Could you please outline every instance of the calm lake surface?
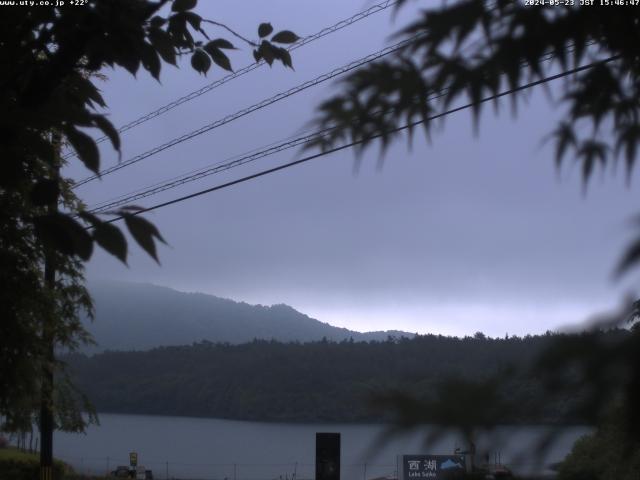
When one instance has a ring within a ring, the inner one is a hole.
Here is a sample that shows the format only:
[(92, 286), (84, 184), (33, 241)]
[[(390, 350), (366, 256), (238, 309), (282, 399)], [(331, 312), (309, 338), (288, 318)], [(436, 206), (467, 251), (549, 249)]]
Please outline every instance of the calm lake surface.
[[(451, 454), (456, 447), (464, 447), (460, 437), (452, 433), (442, 435), (427, 448), (424, 444), (425, 436), (434, 430), (428, 428), (407, 436), (389, 439), (381, 449), (371, 452), (374, 442), (384, 431), (384, 425), (262, 423), (198, 418), (109, 414), (100, 414), (100, 426), (90, 426), (86, 435), (56, 433), (54, 441), (54, 455), (68, 462), (81, 472), (103, 474), (119, 465), (129, 465), (128, 454), (134, 451), (138, 453), (138, 464), (153, 470), (155, 478), (254, 480), (287, 478), (310, 479), (314, 477), (315, 432), (341, 432), (342, 478), (363, 480), (395, 474), (397, 455), (422, 453)], [(501, 427), (492, 433), (478, 435), (477, 445), (480, 459), (487, 453), (492, 462), (500, 455), (500, 460), (517, 472), (525, 474), (540, 471), (540, 467), (559, 461), (567, 454), (576, 439), (590, 430), (582, 427), (563, 428), (545, 457), (538, 459), (534, 450), (538, 442), (548, 434), (550, 429), (546, 427)]]

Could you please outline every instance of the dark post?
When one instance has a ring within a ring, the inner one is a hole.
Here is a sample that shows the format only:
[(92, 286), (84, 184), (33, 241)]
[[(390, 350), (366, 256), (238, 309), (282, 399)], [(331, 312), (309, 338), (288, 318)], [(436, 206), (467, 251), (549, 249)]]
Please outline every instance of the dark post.
[[(41, 438), (40, 461), (40, 480), (52, 480), (53, 446), (53, 363), (54, 356), (53, 349), (53, 334), (52, 336), (50, 321), (45, 320), (45, 324), (43, 327), (43, 341), (46, 351), (46, 359), (42, 371), (42, 376), (40, 416), (40, 434)], [(55, 279), (55, 272), (50, 261), (45, 263), (45, 280), (47, 285), (52, 284)]]
[(316, 459), (315, 463), (316, 473), (316, 480), (340, 480), (340, 433), (316, 433)]
[[(40, 416), (40, 435), (41, 439), (40, 458), (40, 480), (53, 480), (52, 468), (53, 464), (53, 431), (54, 427), (53, 412), (54, 366), (55, 361), (54, 350), (53, 312), (48, 312), (43, 320), (42, 329), (42, 336), (44, 352), (44, 360), (42, 370)], [(45, 245), (44, 274), (44, 285), (46, 289), (54, 290), (56, 273), (54, 259), (54, 253), (49, 247)], [(60, 152), (61, 137), (59, 133), (52, 133), (52, 142), (58, 158)], [(58, 208), (58, 195), (48, 207), (49, 212), (54, 213)], [(55, 158), (56, 163), (53, 178), (57, 180), (59, 169), (59, 159)]]

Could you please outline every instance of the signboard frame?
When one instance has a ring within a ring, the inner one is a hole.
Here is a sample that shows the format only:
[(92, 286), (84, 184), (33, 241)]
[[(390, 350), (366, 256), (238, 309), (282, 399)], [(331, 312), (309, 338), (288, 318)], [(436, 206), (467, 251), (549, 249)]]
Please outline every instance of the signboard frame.
[(464, 455), (457, 454), (447, 455), (408, 454), (406, 455), (398, 455), (397, 461), (399, 466), (398, 480), (444, 480), (458, 477), (466, 473), (466, 460)]

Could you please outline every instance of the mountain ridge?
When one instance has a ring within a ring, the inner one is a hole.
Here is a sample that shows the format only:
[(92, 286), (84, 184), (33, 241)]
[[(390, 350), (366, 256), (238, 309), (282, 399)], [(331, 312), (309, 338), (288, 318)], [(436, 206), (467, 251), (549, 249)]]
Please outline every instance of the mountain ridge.
[(337, 327), (313, 318), (284, 303), (269, 305), (255, 305), (199, 292), (183, 292), (167, 287), (150, 284), (115, 281), (89, 281), (89, 288), (95, 304), (95, 320), (91, 321), (85, 316), (82, 323), (94, 337), (98, 345), (82, 349), (86, 353), (95, 353), (105, 350), (146, 350), (161, 346), (183, 345), (206, 341), (235, 344), (245, 343), (255, 339), (300, 342), (320, 340), (340, 341), (352, 338), (357, 341), (383, 340), (390, 336), (412, 338), (414, 334), (397, 330), (360, 332), (341, 327)]

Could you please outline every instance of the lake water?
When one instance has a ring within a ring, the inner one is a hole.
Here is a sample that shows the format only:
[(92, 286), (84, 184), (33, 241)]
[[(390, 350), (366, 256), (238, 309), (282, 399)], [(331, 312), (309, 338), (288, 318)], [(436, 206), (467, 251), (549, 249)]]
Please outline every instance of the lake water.
[[(424, 444), (425, 435), (434, 430), (427, 428), (407, 436), (388, 439), (383, 447), (371, 452), (374, 442), (385, 430), (383, 425), (262, 423), (199, 418), (109, 414), (100, 414), (100, 426), (89, 427), (87, 434), (56, 433), (54, 441), (54, 455), (68, 462), (81, 472), (103, 474), (119, 465), (129, 465), (129, 452), (138, 452), (138, 464), (153, 470), (155, 478), (254, 480), (287, 478), (314, 479), (315, 432), (341, 432), (341, 457), (342, 479), (366, 480), (378, 477), (395, 475), (397, 455), (418, 453), (451, 454), (456, 447), (465, 447), (460, 437), (452, 433), (444, 434), (426, 448)], [(545, 427), (501, 427), (489, 435), (481, 433), (476, 441), (480, 459), (487, 452), (492, 463), (500, 454), (500, 460), (517, 472), (527, 474), (538, 471), (540, 466), (560, 461), (570, 450), (574, 441), (589, 430), (581, 427), (563, 428), (545, 457), (540, 459), (536, 458), (535, 447), (550, 430)]]

